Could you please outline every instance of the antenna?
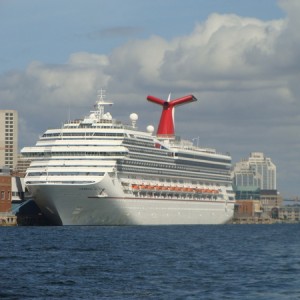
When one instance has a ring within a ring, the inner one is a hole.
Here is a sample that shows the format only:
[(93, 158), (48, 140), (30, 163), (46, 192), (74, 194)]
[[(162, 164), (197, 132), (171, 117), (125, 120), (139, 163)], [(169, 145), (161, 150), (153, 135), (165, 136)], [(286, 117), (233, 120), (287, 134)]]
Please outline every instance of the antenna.
[(107, 102), (104, 100), (105, 96), (105, 90), (101, 89), (96, 92), (98, 92), (97, 96), (97, 100), (94, 106), (95, 111), (90, 111), (93, 112), (99, 121), (104, 115), (104, 107), (106, 106), (110, 106), (114, 103), (108, 102)]
[(107, 91), (101, 88), (102, 89), (98, 90), (97, 91), (98, 100), (104, 100), (105, 96), (106, 98), (105, 92)]
[(68, 111), (68, 122), (72, 121), (71, 120), (71, 108), (70, 105), (71, 107), (70, 102), (69, 100)]

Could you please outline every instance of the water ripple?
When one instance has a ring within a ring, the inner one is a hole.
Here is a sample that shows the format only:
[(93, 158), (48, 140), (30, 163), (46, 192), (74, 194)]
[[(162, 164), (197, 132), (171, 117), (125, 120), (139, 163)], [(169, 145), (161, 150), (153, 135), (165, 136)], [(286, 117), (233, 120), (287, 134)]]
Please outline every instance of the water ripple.
[(210, 226), (88, 227), (0, 227), (1, 243), (0, 266), (2, 273), (0, 284), (0, 299), (231, 299), (276, 299), (300, 299), (300, 254), (298, 250), (300, 246), (300, 224), (282, 225), (232, 225)]

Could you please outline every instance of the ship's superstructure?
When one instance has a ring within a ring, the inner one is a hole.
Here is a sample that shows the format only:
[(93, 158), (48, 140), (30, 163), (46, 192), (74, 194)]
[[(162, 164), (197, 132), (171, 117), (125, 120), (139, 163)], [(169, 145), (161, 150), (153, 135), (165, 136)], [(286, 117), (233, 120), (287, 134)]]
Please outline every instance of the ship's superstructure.
[(34, 147), (26, 147), (22, 149), (22, 154), (31, 159), (32, 163), (28, 169), (25, 181), (37, 204), (41, 209), (55, 224), (72, 225), (136, 225), (185, 224), (218, 224), (227, 222), (233, 216), (234, 200), (230, 175), (231, 159), (229, 155), (217, 153), (214, 149), (198, 148), (192, 142), (175, 138), (172, 113), (174, 106), (197, 100), (193, 95), (166, 101), (148, 95), (148, 100), (163, 105), (163, 112), (157, 134), (155, 136), (153, 126), (147, 126), (147, 133), (137, 129), (136, 124), (138, 117), (135, 113), (130, 115), (131, 125), (126, 125), (113, 119), (109, 112), (103, 109), (113, 103), (105, 102), (103, 93), (101, 93), (92, 112), (85, 119), (70, 121), (64, 124), (62, 128), (47, 130), (40, 138)]

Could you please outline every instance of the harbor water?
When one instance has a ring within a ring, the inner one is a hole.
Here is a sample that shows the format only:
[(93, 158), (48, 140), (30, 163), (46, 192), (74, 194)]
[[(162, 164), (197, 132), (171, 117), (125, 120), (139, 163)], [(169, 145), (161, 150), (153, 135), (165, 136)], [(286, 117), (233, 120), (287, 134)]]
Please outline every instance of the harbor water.
[(274, 224), (272, 225), (226, 225), (204, 226), (175, 226), (85, 227), (0, 227), (0, 265), (1, 269), (0, 292), (0, 299), (256, 299), (300, 299), (300, 224)]

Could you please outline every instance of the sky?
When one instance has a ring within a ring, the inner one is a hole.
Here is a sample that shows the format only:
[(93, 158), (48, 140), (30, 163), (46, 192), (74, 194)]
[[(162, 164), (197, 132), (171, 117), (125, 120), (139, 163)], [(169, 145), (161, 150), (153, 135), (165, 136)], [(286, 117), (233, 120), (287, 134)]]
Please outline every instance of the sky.
[(172, 99), (192, 93), (199, 101), (176, 108), (175, 117), (175, 131), (181, 138), (197, 141), (198, 145), (213, 148), (219, 152), (231, 154), (233, 163), (249, 157), (250, 152), (262, 152), (273, 161), (277, 168), (277, 189), (285, 198), (300, 196), (300, 0), (294, 0), (150, 0), (0, 0), (0, 109), (17, 109), (19, 116), (19, 148), (34, 145), (39, 136), (48, 128), (56, 128), (69, 118), (79, 118), (88, 114), (96, 99), (99, 89), (106, 89), (107, 100), (114, 102), (110, 112), (114, 118), (129, 124), (129, 116), (133, 111), (139, 115), (137, 127), (143, 131), (150, 124), (157, 128), (160, 115), (160, 107), (146, 101), (147, 94), (166, 99), (170, 92)]

